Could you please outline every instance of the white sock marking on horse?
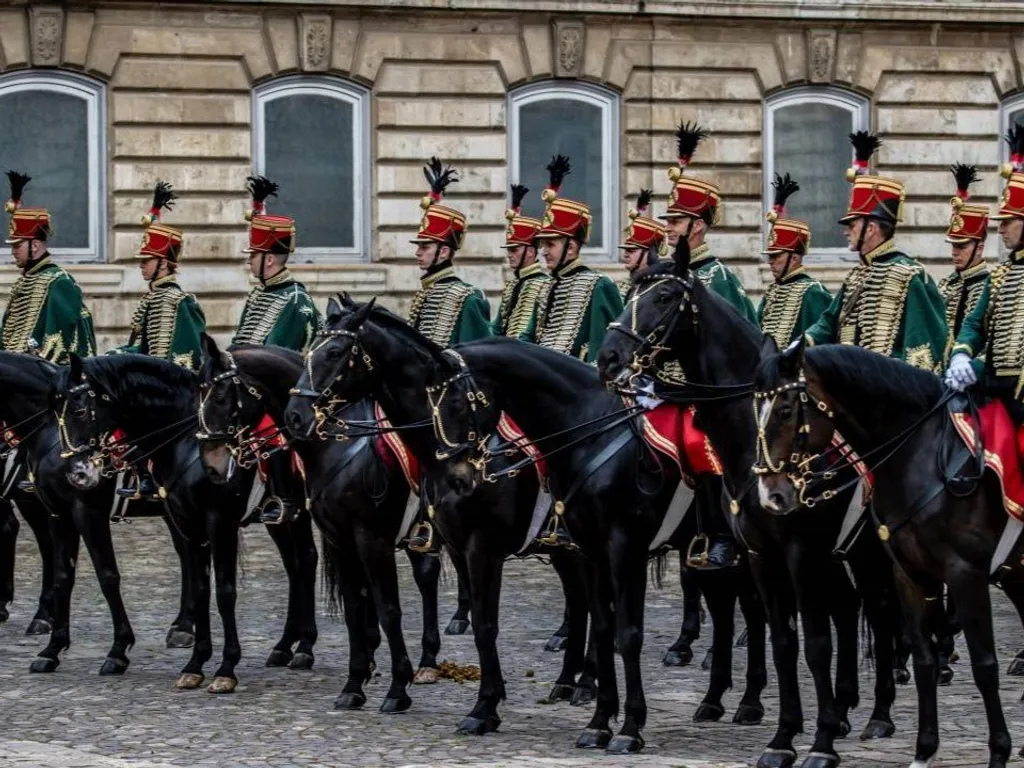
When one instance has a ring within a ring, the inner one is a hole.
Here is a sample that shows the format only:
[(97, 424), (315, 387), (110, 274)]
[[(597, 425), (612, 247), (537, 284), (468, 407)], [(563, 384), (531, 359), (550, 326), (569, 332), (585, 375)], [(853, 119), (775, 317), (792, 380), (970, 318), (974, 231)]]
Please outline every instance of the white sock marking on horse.
[(778, 505), (770, 499), (770, 492), (763, 477), (759, 477), (758, 482), (758, 496), (761, 506), (766, 509), (772, 511), (779, 511)]
[(910, 768), (930, 768), (934, 760), (935, 756), (934, 755), (926, 761), (915, 760), (911, 763)]

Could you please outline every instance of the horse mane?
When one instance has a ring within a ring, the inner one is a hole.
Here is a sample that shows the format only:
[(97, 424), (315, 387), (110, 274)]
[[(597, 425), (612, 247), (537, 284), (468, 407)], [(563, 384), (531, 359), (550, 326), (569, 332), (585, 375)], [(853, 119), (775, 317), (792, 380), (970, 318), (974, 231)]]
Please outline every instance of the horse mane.
[(417, 330), (403, 318), (385, 308), (375, 304), (370, 313), (370, 320), (400, 337), (411, 346), (423, 349), (431, 356), (434, 361), (443, 366), (448, 366), (452, 363), (443, 354), (442, 348)]
[(0, 365), (10, 370), (11, 375), (19, 380), (24, 380), (25, 386), (43, 387), (48, 388), (53, 384), (55, 377), (59, 370), (59, 366), (38, 356), (20, 353), (0, 351)]
[(595, 367), (573, 357), (552, 349), (505, 336), (492, 336), (458, 345), (457, 350), (472, 356), (474, 352), (481, 351), (488, 355), (501, 356), (500, 362), (508, 362), (515, 365), (539, 365), (546, 370), (555, 372), (566, 379), (571, 386), (578, 389), (594, 386), (605, 391)]
[[(190, 407), (198, 386), (198, 377), (189, 370), (165, 360), (137, 354), (120, 354), (82, 359), (83, 372), (100, 389), (106, 392), (117, 402), (129, 396), (134, 398), (133, 403), (142, 408), (153, 407), (157, 412), (171, 403), (184, 406), (187, 398)], [(62, 381), (69, 375), (69, 368), (62, 372)]]
[(289, 392), (303, 372), (303, 355), (299, 352), (281, 347), (249, 344), (239, 344), (228, 347), (228, 352), (232, 354), (243, 375), (254, 380), (263, 385), (272, 400), (281, 399), (277, 404), (283, 408), (290, 397)]

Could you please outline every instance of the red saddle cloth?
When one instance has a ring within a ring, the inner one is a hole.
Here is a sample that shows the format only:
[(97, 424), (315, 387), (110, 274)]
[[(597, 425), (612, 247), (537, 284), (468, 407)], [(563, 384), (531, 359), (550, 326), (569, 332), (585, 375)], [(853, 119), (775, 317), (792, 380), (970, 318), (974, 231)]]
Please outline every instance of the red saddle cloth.
[[(1004, 508), (1009, 515), (1024, 522), (1024, 474), (1021, 469), (1021, 460), (1024, 455), (1024, 426), (1018, 427), (1014, 424), (1005, 406), (1001, 401), (993, 400), (978, 409), (982, 430), (982, 437), (986, 467), (994, 472), (1000, 481)], [(968, 413), (952, 413), (951, 418), (958, 433), (970, 450), (976, 450), (977, 440), (977, 430), (973, 418)]]
[(547, 467), (543, 456), (537, 447), (527, 438), (523, 432), (507, 413), (502, 412), (497, 427), (497, 432), (501, 438), (514, 444), (534, 461), (534, 467), (542, 484), (546, 484)]
[[(672, 459), (683, 475), (690, 477), (702, 474), (723, 475), (721, 462), (708, 436), (695, 425), (695, 407), (663, 403), (652, 410), (648, 410), (641, 415), (642, 433), (650, 447)], [(626, 405), (632, 405), (632, 401), (626, 400)]]
[[(391, 431), (385, 431), (376, 438), (374, 444), (379, 456), (389, 468), (394, 469), (400, 467), (412, 491), (418, 495), (422, 478), (422, 468), (418, 459), (408, 448), (397, 432)], [(379, 426), (385, 429), (390, 429), (391, 425), (379, 404), (374, 401), (374, 414)]]
[(296, 452), (290, 449), (286, 438), (283, 432), (277, 425), (269, 414), (265, 414), (251, 435), (249, 442), (251, 448), (258, 457), (258, 469), (262, 478), (266, 483), (268, 471), (267, 461), (261, 454), (276, 448), (281, 448), (288, 452), (291, 458), (292, 469), (293, 475), (305, 477), (304, 468), (301, 459)]

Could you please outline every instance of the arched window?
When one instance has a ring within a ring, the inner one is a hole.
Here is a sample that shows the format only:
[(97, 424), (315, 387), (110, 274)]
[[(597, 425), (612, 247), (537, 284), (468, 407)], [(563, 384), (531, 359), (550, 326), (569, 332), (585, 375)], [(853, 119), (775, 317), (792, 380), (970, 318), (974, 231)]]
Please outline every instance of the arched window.
[(371, 181), (369, 166), (369, 91), (356, 84), (336, 78), (313, 76), (296, 76), (278, 79), (257, 88), (254, 94), (254, 134), (253, 160), (256, 173), (265, 175), (280, 185), (278, 196), (268, 201), (268, 210), (295, 217), (297, 231), (295, 256), (302, 261), (359, 261), (369, 256), (369, 204)]
[(826, 260), (851, 258), (837, 222), (845, 210), (849, 195), (849, 186), (844, 174), (852, 160), (849, 133), (869, 128), (869, 103), (865, 98), (847, 91), (824, 87), (802, 87), (787, 90), (768, 99), (765, 104), (764, 121), (764, 165), (763, 169), (765, 210), (770, 209), (773, 199), (772, 181), (776, 173), (789, 174), (800, 184), (800, 191), (792, 197), (787, 205), (787, 215), (809, 222), (811, 227), (811, 255)]
[(619, 212), (619, 97), (611, 91), (592, 85), (568, 81), (551, 81), (522, 87), (509, 94), (510, 181), (526, 185), (531, 191), (523, 207), (524, 214), (541, 218), (545, 207), (540, 194), (548, 182), (546, 167), (553, 155), (561, 154), (570, 157), (571, 171), (560, 190), (564, 196), (585, 202), (590, 206), (593, 218), (590, 240), (583, 253), (598, 256), (609, 256), (616, 252)]
[[(53, 232), (49, 244), (52, 255), (67, 261), (92, 261), (102, 259), (104, 254), (106, 210), (105, 170), (106, 166), (105, 109), (104, 85), (80, 75), (50, 70), (31, 70), (0, 76), (0, 171), (11, 169), (28, 174), (32, 180), (25, 193), (23, 204), (28, 207), (48, 208), (52, 216)], [(0, 179), (3, 199), (7, 199), (6, 179)]]

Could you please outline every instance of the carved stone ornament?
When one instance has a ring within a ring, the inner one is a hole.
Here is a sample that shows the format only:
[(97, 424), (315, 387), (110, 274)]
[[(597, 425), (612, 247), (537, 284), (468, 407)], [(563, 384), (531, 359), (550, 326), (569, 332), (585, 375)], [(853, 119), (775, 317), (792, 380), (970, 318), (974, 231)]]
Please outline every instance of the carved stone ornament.
[(329, 17), (307, 17), (304, 20), (303, 44), (304, 64), (304, 70), (326, 70), (329, 64), (330, 52), (331, 21)]
[(829, 82), (832, 78), (836, 41), (834, 32), (820, 32), (811, 34), (810, 55), (810, 74), (812, 82)]
[(63, 29), (63, 11), (58, 8), (34, 8), (32, 14), (31, 32), (32, 36), (32, 56), (33, 64), (37, 66), (56, 65), (60, 63)]
[(556, 23), (555, 29), (556, 75), (562, 77), (578, 77), (581, 72), (584, 46), (584, 27), (577, 23)]

